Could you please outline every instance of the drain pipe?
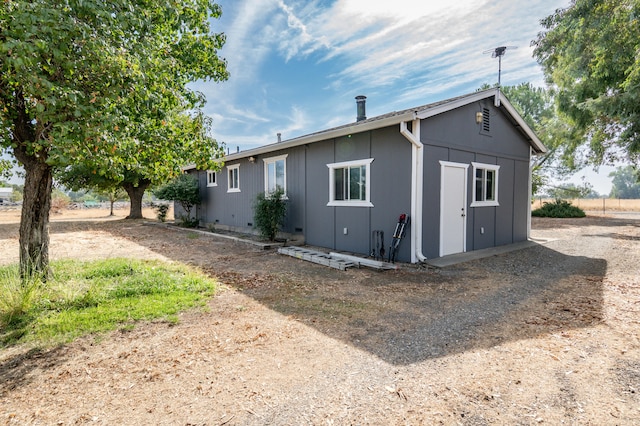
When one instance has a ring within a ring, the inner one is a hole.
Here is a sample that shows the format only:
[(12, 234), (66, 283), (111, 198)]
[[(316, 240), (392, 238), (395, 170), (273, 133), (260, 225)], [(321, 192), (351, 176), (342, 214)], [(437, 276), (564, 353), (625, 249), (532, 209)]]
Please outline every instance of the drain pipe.
[(422, 253), (423, 191), (423, 165), (424, 147), (420, 140), (420, 119), (416, 118), (414, 112), (414, 118), (412, 121), (412, 131), (408, 131), (407, 122), (403, 121), (400, 124), (400, 132), (412, 145), (411, 210), (410, 214), (411, 220), (411, 262), (413, 263), (426, 261), (427, 259)]

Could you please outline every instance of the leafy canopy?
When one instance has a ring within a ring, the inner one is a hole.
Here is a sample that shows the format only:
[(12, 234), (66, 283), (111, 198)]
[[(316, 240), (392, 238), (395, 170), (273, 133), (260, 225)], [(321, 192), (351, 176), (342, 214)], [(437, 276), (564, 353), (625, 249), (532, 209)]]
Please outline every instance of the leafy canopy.
[(610, 194), (612, 198), (631, 199), (640, 199), (640, 171), (630, 166), (626, 166), (624, 167), (620, 167), (616, 170), (610, 173), (608, 177), (612, 177), (612, 189)]
[(153, 181), (177, 174), (186, 160), (207, 167), (221, 153), (216, 144), (208, 135), (209, 121), (198, 109), (204, 104), (204, 97), (188, 88), (187, 83), (201, 79), (224, 80), (228, 77), (225, 61), (216, 55), (225, 40), (224, 34), (211, 33), (209, 19), (220, 17), (221, 7), (208, 0), (188, 0), (177, 2), (151, 2), (140, 0), (118, 0), (107, 2), (95, 0), (6, 0), (0, 13), (0, 55), (4, 58), (0, 65), (0, 145), (14, 152), (22, 163), (36, 157), (45, 159), (47, 164), (61, 170), (70, 165), (81, 164), (91, 168), (92, 173), (122, 180), (126, 171), (142, 174)]
[(215, 167), (214, 158), (223, 154), (217, 145), (208, 135), (209, 122), (200, 110), (205, 98), (189, 88), (188, 83), (198, 80), (222, 81), (228, 77), (225, 61), (216, 55), (225, 40), (224, 34), (211, 33), (210, 20), (220, 17), (221, 9), (211, 0), (152, 1), (146, 0), (4, 0), (0, 14), (0, 148), (11, 152), (25, 168), (25, 187), (20, 228), (20, 262), (22, 275), (30, 275), (32, 270), (46, 271), (48, 262), (48, 227), (53, 175), (77, 164), (120, 185), (132, 196), (132, 217), (141, 217), (140, 201), (144, 190), (152, 183), (178, 174), (180, 166), (190, 162), (201, 168)]
[(590, 164), (598, 165), (626, 159), (640, 165), (640, 56), (638, 49), (640, 42), (640, 0), (573, 0), (568, 8), (558, 10), (540, 22), (544, 29), (532, 43), (535, 47), (534, 55), (543, 67), (548, 82), (557, 89), (556, 99), (559, 111), (567, 125), (565, 155), (574, 157), (574, 167)]

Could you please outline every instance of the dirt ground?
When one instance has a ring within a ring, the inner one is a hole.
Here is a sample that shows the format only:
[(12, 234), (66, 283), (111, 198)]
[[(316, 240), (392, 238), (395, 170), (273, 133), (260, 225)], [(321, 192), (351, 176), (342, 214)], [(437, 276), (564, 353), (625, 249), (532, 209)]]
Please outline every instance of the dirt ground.
[[(405, 265), (396, 271), (349, 270), (342, 272), (231, 241), (129, 221), (92, 210), (52, 217), (50, 257), (87, 259), (123, 256), (193, 263), (221, 281), (221, 289), (209, 303), (207, 312), (185, 312), (177, 325), (157, 321), (103, 335), (86, 337), (67, 345), (41, 350), (16, 347), (0, 349), (0, 424), (299, 425), (542, 424), (632, 425), (640, 421), (640, 216), (596, 217), (572, 220), (534, 219), (532, 237), (551, 241), (529, 248), (441, 269)], [(0, 263), (16, 262), (18, 225), (15, 214), (0, 211)]]

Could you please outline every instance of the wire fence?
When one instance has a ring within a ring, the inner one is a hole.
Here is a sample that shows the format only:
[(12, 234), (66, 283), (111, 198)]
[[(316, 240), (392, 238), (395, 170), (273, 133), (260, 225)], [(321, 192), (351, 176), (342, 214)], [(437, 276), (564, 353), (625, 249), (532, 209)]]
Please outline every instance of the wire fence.
[[(614, 212), (626, 211), (631, 212), (640, 212), (640, 199), (623, 199), (601, 198), (593, 198), (589, 199), (579, 198), (565, 200), (586, 211), (596, 211), (606, 214), (607, 211)], [(546, 202), (552, 202), (556, 200), (552, 198), (535, 198), (532, 207), (534, 209), (541, 207)]]

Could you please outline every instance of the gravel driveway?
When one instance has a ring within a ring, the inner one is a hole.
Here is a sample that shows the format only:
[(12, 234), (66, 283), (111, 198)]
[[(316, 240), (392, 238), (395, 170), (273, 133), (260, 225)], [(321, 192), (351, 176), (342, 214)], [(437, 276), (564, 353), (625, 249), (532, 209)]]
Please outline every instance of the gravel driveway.
[[(572, 220), (533, 219), (533, 237), (552, 240), (546, 244), (440, 269), (406, 266), (397, 271), (350, 270), (342, 272), (235, 243), (123, 221), (60, 222), (52, 225), (52, 253), (81, 253), (83, 258), (129, 256), (193, 263), (218, 278), (225, 285), (209, 305), (209, 311), (183, 313), (178, 325), (156, 322), (102, 336), (84, 338), (67, 346), (27, 353), (27, 348), (4, 348), (0, 353), (0, 421), (10, 424), (207, 424), (211, 425), (370, 424), (636, 424), (640, 414), (640, 278), (640, 221), (635, 217)], [(9, 260), (18, 225), (0, 225), (0, 252)]]

